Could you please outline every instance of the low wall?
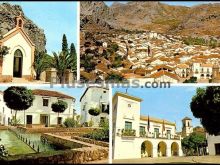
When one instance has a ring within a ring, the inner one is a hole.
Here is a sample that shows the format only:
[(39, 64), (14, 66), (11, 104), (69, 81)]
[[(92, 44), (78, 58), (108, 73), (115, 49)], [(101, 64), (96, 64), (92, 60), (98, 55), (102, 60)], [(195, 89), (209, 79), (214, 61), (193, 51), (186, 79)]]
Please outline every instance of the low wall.
[(66, 148), (77, 148), (88, 147), (92, 147), (84, 143), (79, 141), (73, 140), (69, 138), (56, 135), (54, 134), (46, 133), (41, 135), (41, 139), (46, 139), (48, 143), (51, 143), (62, 147), (62, 146)]
[(23, 155), (19, 155), (11, 157), (5, 158), (1, 158), (0, 156), (0, 164), (80, 164), (91, 161), (103, 160), (108, 158), (108, 148), (99, 147), (101, 148), (94, 147), (90, 148), (86, 147), (83, 148), (71, 150), (57, 151), (40, 153)]
[(0, 130), (7, 130), (9, 128), (6, 126), (0, 126)]
[(93, 144), (104, 147), (109, 147), (109, 143), (95, 140), (93, 139), (87, 138), (76, 136), (71, 136), (71, 138), (77, 140), (92, 144)]
[(36, 128), (27, 128), (20, 126), (16, 127), (22, 131), (22, 132), (29, 133), (51, 133), (55, 132), (53, 133), (62, 132), (85, 132), (85, 133), (93, 131), (99, 129), (97, 128), (90, 128), (86, 127), (72, 128), (68, 128), (56, 127), (52, 127)]

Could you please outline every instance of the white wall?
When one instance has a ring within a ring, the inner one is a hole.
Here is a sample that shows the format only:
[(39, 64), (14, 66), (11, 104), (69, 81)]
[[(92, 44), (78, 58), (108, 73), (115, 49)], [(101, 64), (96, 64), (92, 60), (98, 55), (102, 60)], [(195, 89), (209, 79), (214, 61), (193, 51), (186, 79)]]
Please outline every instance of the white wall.
[(0, 93), (0, 117), (1, 115), (0, 120), (0, 125), (5, 125), (6, 127), (9, 123), (8, 124), (9, 120), (13, 119), (12, 118), (12, 114), (11, 113), (12, 111), (6, 106), (4, 101), (3, 98), (3, 93)]
[[(113, 122), (113, 159), (124, 159), (141, 158), (141, 144), (145, 141), (147, 140), (151, 142), (153, 146), (152, 153), (153, 151), (153, 157), (157, 157), (157, 150), (158, 144), (162, 141), (166, 143), (166, 156), (171, 156), (171, 144), (175, 142), (177, 143), (179, 148), (178, 153), (179, 151), (179, 156), (183, 156), (181, 144), (181, 140), (172, 139), (164, 138), (163, 139), (154, 137), (154, 134), (152, 134), (152, 137), (141, 137), (139, 136), (139, 132), (140, 126), (145, 126), (145, 131), (148, 132), (147, 129), (147, 121), (140, 120), (140, 113), (141, 105), (140, 101), (119, 95), (117, 95), (113, 97), (112, 109), (113, 107), (113, 118), (112, 116)], [(125, 127), (125, 121), (133, 122), (132, 123), (132, 129), (136, 130), (136, 136), (132, 137), (125, 137), (121, 135), (122, 129), (126, 128)], [(154, 132), (154, 128), (159, 128), (159, 133), (163, 134), (162, 133), (163, 125), (162, 123), (154, 122), (150, 122), (150, 128), (149, 132)], [(175, 126), (169, 124), (165, 124), (165, 129), (164, 133), (168, 130), (170, 130), (172, 135), (176, 135)], [(131, 105), (130, 107), (127, 105)]]
[(22, 69), (22, 75), (31, 75), (32, 59), (31, 55), (32, 55), (31, 47), (30, 46), (27, 42), (23, 37), (21, 33), (19, 33), (17, 34), (3, 43), (4, 45), (10, 48), (9, 52), (10, 53), (5, 56), (4, 55), (3, 62), (2, 71), (2, 75), (11, 75), (13, 76), (14, 57), (14, 54), (17, 49), (18, 49), (22, 52), (23, 56)]
[(208, 135), (207, 139), (208, 145), (209, 156), (210, 155), (216, 155), (215, 146), (216, 143), (220, 143), (220, 135), (218, 136), (216, 136)]
[[(57, 124), (57, 120), (58, 114), (52, 111), (51, 104), (58, 101), (58, 99), (59, 98), (55, 97), (35, 96), (35, 100), (33, 102), (33, 106), (32, 106), (28, 109), (25, 112), (25, 116), (30, 115), (32, 115), (32, 120), (33, 124), (40, 124), (40, 115), (48, 115), (50, 119), (50, 123), (51, 125), (55, 125)], [(73, 99), (61, 99), (66, 102), (67, 102), (68, 106), (68, 107), (64, 112), (59, 114), (59, 117), (63, 117), (62, 118), (63, 123), (65, 119), (69, 117), (72, 117), (73, 113), (74, 104), (72, 100)], [(24, 111), (19, 111), (17, 114), (17, 119), (20, 119), (22, 125), (23, 123), (24, 125)], [(46, 107), (47, 106), (43, 106), (43, 98), (48, 98), (49, 100), (49, 105)]]
[[(108, 105), (109, 103), (109, 90), (104, 88), (94, 87), (89, 87), (85, 94), (81, 100), (81, 124), (88, 122), (92, 120), (94, 122), (94, 126), (98, 126), (100, 122), (101, 117), (109, 118), (109, 115), (106, 113), (101, 113), (101, 114), (97, 116), (93, 116), (88, 113), (89, 109), (99, 107), (100, 103), (102, 103)], [(105, 91), (106, 93), (103, 92)]]

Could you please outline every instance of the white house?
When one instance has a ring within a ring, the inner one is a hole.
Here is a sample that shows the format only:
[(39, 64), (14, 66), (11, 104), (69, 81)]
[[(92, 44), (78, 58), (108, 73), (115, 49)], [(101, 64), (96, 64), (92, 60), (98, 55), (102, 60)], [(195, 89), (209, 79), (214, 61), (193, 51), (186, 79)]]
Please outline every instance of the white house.
[(125, 93), (116, 92), (113, 98), (112, 109), (113, 107), (113, 118), (112, 116), (113, 124), (113, 159), (129, 159), (147, 157), (159, 157), (163, 156), (167, 157), (174, 156), (182, 156), (181, 138), (182, 137), (176, 134), (175, 123), (168, 121), (156, 118), (149, 116), (141, 116), (140, 113), (141, 107), (141, 103), (142, 99), (129, 95)]
[[(66, 118), (71, 117), (73, 117), (73, 112), (75, 100), (75, 98), (71, 96), (55, 91), (45, 90), (39, 89), (36, 89), (32, 90), (35, 97), (33, 104), (30, 108), (25, 111), (18, 111), (17, 114), (17, 119), (21, 120), (20, 121), (20, 124), (24, 124), (28, 127), (47, 127), (54, 126), (58, 124), (62, 124)], [(52, 103), (59, 101), (57, 100), (62, 100), (66, 102), (67, 102), (68, 106), (66, 110), (62, 113), (59, 114), (59, 118), (57, 113), (53, 112), (51, 107)], [(13, 112), (13, 117), (15, 114), (15, 112)]]
[(9, 125), (12, 118), (12, 110), (11, 110), (6, 106), (4, 101), (3, 98), (3, 93), (4, 92), (0, 91), (0, 125), (8, 126)]
[(220, 135), (216, 136), (212, 135), (208, 135), (207, 138), (208, 147), (209, 155), (220, 155)]
[[(88, 87), (83, 94), (80, 99), (81, 105), (81, 124), (88, 123), (91, 121), (92, 121), (94, 125), (92, 126), (99, 126), (100, 121), (104, 120), (109, 118), (109, 89), (95, 86), (91, 87)], [(100, 114), (96, 116), (93, 116), (89, 114), (89, 110), (92, 108), (97, 108), (101, 110)]]
[(192, 66), (193, 75), (195, 78), (196, 76), (198, 80), (203, 79), (207, 79), (207, 80), (211, 79), (212, 75), (213, 64), (208, 64), (207, 62), (207, 64), (196, 62), (194, 62)]
[(9, 48), (9, 54), (5, 55), (1, 60), (0, 65), (0, 78), (4, 81), (12, 81), (14, 77), (19, 78), (23, 78), (28, 80), (32, 80), (33, 78), (33, 68), (34, 56), (35, 46), (27, 34), (23, 29), (24, 21), (21, 15), (20, 15), (15, 18), (15, 28), (9, 31), (8, 33), (4, 34), (2, 39), (0, 39), (0, 46), (5, 46)]

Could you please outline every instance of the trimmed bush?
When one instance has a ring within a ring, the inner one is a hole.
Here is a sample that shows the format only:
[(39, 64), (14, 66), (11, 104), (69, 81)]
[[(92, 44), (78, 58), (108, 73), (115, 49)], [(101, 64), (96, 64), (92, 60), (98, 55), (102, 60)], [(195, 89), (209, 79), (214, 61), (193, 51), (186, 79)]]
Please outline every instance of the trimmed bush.
[(90, 110), (88, 111), (90, 115), (94, 116), (98, 116), (101, 112), (102, 111), (98, 108), (90, 108), (92, 109), (88, 109)]

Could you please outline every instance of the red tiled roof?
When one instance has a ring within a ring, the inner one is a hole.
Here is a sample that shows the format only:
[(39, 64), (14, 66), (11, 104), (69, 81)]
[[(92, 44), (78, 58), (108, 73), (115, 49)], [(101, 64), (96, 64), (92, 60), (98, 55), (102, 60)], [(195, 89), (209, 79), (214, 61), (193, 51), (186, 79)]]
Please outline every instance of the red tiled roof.
[(31, 91), (34, 93), (32, 94), (37, 95), (44, 96), (57, 97), (61, 98), (74, 99), (74, 97), (68, 95), (55, 91), (45, 90), (39, 89), (35, 89)]
[(162, 76), (165, 75), (174, 79), (179, 80), (179, 77), (175, 74), (162, 70), (160, 71), (155, 73), (149, 76), (151, 78), (157, 78)]

